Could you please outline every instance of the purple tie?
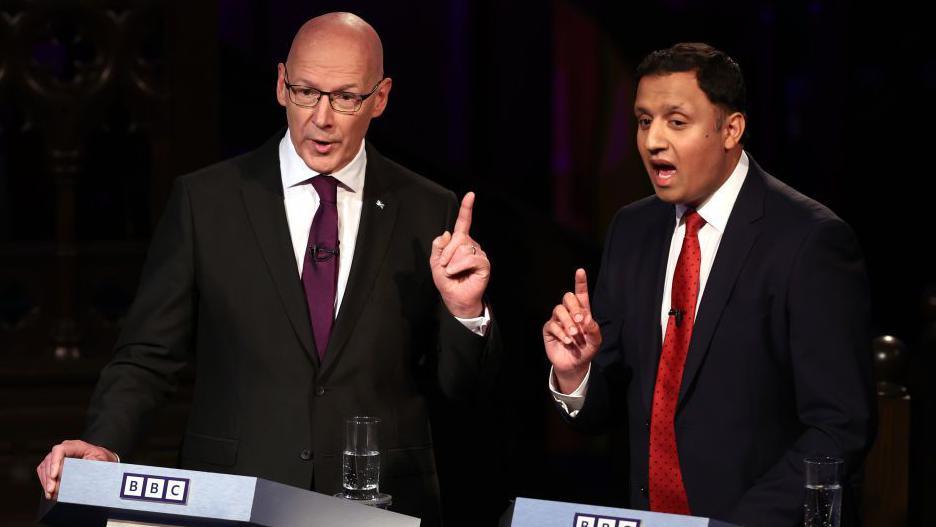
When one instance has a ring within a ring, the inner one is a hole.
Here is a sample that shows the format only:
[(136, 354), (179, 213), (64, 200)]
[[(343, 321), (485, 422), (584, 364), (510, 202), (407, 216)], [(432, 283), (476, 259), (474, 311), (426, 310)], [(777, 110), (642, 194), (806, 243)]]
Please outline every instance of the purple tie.
[(326, 350), (333, 324), (338, 274), (339, 256), (337, 201), (337, 180), (331, 176), (319, 175), (310, 180), (320, 199), (319, 205), (312, 222), (303, 266), (302, 279), (309, 311), (313, 335), (319, 358), (323, 358)]

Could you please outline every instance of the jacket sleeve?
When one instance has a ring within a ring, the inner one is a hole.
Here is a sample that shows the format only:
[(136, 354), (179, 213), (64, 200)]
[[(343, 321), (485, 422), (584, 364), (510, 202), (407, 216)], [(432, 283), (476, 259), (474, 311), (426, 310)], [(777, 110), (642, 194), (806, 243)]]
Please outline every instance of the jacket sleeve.
[(152, 412), (165, 402), (176, 390), (180, 371), (189, 362), (197, 299), (195, 283), (194, 240), (190, 198), (183, 179), (176, 179), (165, 211), (155, 231), (141, 276), (139, 289), (125, 321), (112, 359), (101, 373), (89, 407), (88, 423), (83, 437), (86, 441), (107, 447), (123, 458), (128, 456), (144, 432)]
[(805, 481), (803, 458), (812, 455), (841, 457), (845, 463), (845, 497), (844, 516), (849, 514), (847, 503), (863, 466), (863, 460), (874, 439), (876, 418), (872, 380), (869, 326), (870, 304), (866, 272), (858, 244), (850, 228), (834, 217), (819, 223), (806, 238), (794, 263), (787, 292), (786, 304), (796, 409), (802, 429), (797, 439), (782, 457), (745, 494), (727, 520), (743, 525), (796, 525), (802, 520)]

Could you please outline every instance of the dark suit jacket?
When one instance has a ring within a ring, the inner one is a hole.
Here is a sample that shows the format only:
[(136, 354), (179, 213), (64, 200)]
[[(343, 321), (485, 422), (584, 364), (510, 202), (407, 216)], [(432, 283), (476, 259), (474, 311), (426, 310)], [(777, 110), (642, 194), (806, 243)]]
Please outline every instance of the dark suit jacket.
[[(675, 423), (681, 468), (692, 514), (757, 526), (792, 526), (802, 521), (804, 492), (803, 458), (813, 453), (844, 457), (848, 472), (854, 475), (873, 439), (874, 420), (869, 327), (869, 299), (865, 268), (852, 230), (830, 211), (767, 174), (751, 159), (749, 172), (732, 211), (701, 300), (681, 385)], [(647, 509), (649, 421), (661, 343), (660, 310), (668, 252), (675, 225), (675, 207), (652, 196), (620, 209), (607, 236), (601, 270), (593, 297), (593, 311), (603, 334), (602, 348), (595, 360), (584, 407), (572, 422), (586, 430), (600, 431), (616, 425), (626, 426), (629, 440), (631, 507)]]
[(340, 449), (344, 419), (358, 414), (382, 417), (381, 490), (393, 495), (394, 510), (423, 517), (425, 526), (439, 522), (439, 494), (427, 405), (430, 393), (461, 399), (474, 398), (496, 364), (497, 327), (491, 327), (486, 338), (471, 333), (447, 312), (432, 281), (428, 261), (432, 239), (453, 225), (458, 206), (454, 194), (384, 158), (368, 144), (362, 215), (349, 280), (323, 362), (318, 358), (286, 220), (278, 158), (279, 134), (258, 150), (177, 179), (166, 210), (154, 236), (137, 295), (118, 342), (113, 360), (103, 371), (91, 405), (85, 438), (126, 456), (140, 437), (150, 413), (174, 392), (180, 370), (191, 360), (197, 365), (194, 399), (181, 452), (183, 468), (253, 475), (325, 493), (340, 491)]

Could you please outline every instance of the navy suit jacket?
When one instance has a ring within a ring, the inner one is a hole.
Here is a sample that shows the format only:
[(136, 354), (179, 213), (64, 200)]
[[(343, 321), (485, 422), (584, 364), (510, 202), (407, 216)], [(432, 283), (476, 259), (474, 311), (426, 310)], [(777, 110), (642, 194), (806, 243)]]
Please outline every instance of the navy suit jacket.
[[(853, 231), (829, 210), (767, 174), (751, 159), (749, 171), (732, 211), (701, 300), (682, 379), (675, 425), (682, 474), (692, 514), (759, 526), (791, 526), (802, 522), (804, 491), (803, 458), (815, 453), (845, 458), (847, 474), (855, 477), (875, 434), (869, 326), (869, 293), (864, 263)], [(649, 420), (661, 344), (660, 311), (668, 252), (675, 225), (675, 207), (652, 196), (620, 209), (609, 231), (592, 305), (604, 341), (594, 362), (584, 407), (572, 423), (586, 430), (599, 431), (624, 426), (629, 444), (630, 506), (647, 509)]]

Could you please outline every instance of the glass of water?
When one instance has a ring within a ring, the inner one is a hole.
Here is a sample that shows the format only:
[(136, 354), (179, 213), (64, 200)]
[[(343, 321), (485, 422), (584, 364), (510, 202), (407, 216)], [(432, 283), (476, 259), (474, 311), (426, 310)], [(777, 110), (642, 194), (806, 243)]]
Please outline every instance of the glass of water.
[(342, 453), (342, 481), (344, 497), (355, 500), (373, 500), (379, 496), (380, 455), (379, 442), (379, 431), (380, 419), (374, 417), (357, 416), (347, 419), (345, 424), (344, 445)]
[(843, 459), (831, 457), (817, 456), (804, 459), (806, 476), (806, 497), (804, 507), (804, 513), (805, 527), (840, 527), (841, 516), (842, 494), (841, 480), (843, 465)]

